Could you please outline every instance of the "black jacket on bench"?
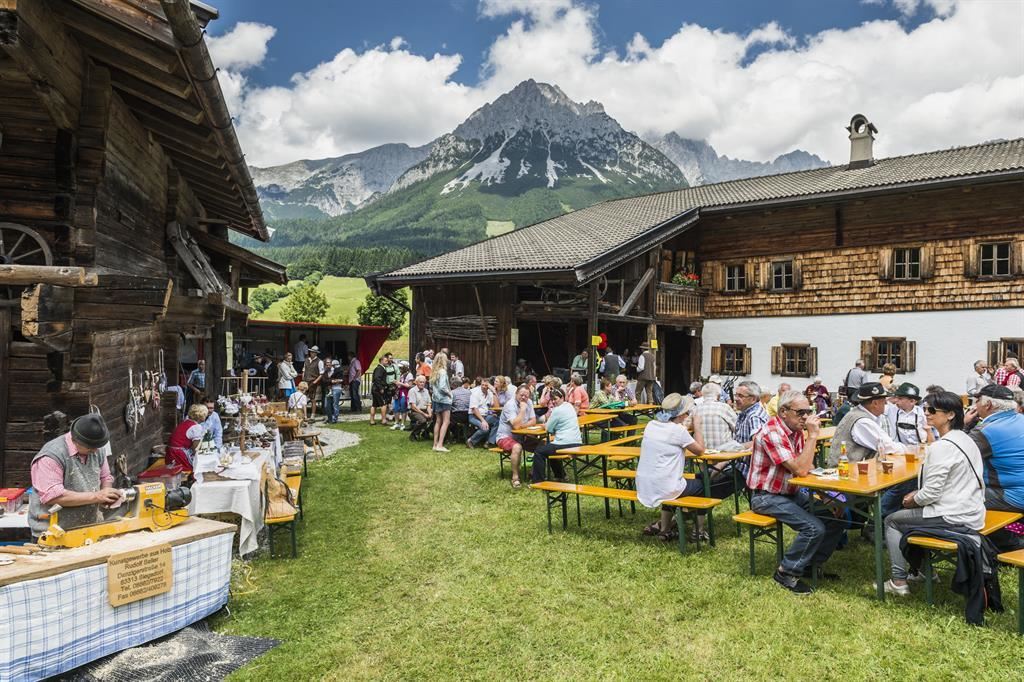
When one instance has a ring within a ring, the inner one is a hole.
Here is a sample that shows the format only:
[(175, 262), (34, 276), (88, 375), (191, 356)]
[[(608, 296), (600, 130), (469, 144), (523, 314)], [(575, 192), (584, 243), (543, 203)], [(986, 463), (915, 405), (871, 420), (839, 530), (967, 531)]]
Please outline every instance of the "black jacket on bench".
[(946, 528), (925, 527), (908, 529), (901, 538), (900, 549), (914, 571), (920, 570), (926, 549), (907, 542), (910, 536), (928, 537), (955, 543), (957, 547), (957, 563), (951, 584), (952, 591), (965, 597), (965, 617), (967, 622), (974, 625), (984, 625), (984, 613), (987, 608), (997, 612), (1002, 612), (1001, 592), (998, 577), (998, 566), (995, 547), (988, 538), (963, 526), (951, 526)]

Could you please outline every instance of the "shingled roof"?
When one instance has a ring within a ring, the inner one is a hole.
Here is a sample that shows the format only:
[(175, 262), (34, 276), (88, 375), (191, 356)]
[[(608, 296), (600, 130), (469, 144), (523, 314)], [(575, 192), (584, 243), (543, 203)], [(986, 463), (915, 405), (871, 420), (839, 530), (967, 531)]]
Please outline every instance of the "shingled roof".
[[(603, 202), (492, 238), (396, 270), (367, 278), (371, 285), (431, 279), (463, 278), (477, 274), (547, 271), (575, 271), (580, 282), (587, 278), (580, 266), (599, 260), (629, 242), (643, 240), (648, 249), (657, 231), (670, 224), (691, 225), (699, 213), (766, 204), (794, 203), (828, 199), (851, 194), (861, 195), (901, 188), (947, 184), (992, 176), (1024, 176), (1024, 138), (877, 160), (873, 165), (855, 169), (839, 166), (731, 181)], [(652, 239), (642, 239), (650, 231)]]

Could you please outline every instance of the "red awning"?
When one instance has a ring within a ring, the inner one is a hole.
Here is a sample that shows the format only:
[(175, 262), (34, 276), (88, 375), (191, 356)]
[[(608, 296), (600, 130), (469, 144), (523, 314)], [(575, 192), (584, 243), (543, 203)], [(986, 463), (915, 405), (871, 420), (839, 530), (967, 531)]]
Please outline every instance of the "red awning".
[(358, 333), (357, 344), (357, 357), (364, 371), (373, 366), (373, 361), (381, 347), (387, 339), (390, 329), (385, 327), (379, 327), (375, 328), (361, 328)]

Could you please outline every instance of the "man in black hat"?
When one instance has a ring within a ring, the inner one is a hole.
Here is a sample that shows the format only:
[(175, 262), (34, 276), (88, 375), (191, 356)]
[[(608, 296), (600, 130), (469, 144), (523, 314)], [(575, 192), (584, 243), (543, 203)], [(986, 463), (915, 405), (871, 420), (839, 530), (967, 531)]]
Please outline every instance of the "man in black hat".
[(844, 443), (846, 447), (846, 455), (851, 463), (879, 455), (905, 452), (905, 448), (885, 434), (878, 419), (883, 415), (886, 404), (886, 391), (879, 382), (870, 382), (861, 385), (855, 394), (859, 404), (850, 410), (837, 425), (831, 446), (828, 466), (835, 467), (838, 463)]
[(99, 522), (103, 519), (100, 507), (115, 504), (120, 498), (120, 492), (113, 488), (113, 480), (105, 455), (99, 450), (109, 442), (110, 432), (99, 414), (87, 414), (73, 421), (69, 432), (46, 443), (33, 459), (31, 467), (32, 493), (30, 497), (29, 524), (33, 536), (37, 537), (48, 528), (48, 521), (41, 518), (54, 504), (62, 507), (59, 514), (61, 526), (66, 529)]

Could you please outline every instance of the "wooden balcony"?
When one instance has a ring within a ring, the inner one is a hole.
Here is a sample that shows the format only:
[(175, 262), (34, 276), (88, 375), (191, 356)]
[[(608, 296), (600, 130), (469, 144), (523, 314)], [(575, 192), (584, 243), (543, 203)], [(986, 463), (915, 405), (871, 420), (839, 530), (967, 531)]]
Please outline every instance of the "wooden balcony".
[(679, 320), (702, 320), (704, 315), (704, 290), (663, 282), (658, 284), (656, 315), (660, 319)]

